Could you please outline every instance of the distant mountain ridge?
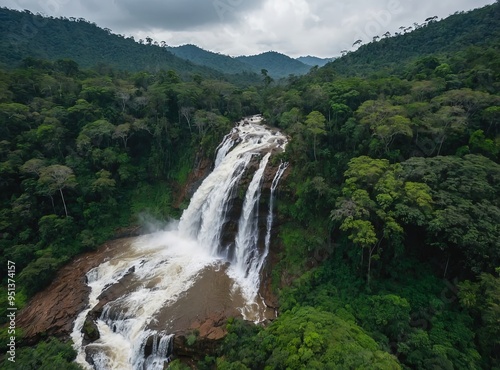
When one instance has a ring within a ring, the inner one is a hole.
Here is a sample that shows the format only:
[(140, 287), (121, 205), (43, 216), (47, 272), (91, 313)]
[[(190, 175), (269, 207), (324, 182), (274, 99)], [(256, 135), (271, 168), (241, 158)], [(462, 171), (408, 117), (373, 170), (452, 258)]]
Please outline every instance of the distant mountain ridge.
[(251, 72), (256, 72), (252, 67), (245, 63), (229, 56), (205, 50), (195, 45), (189, 44), (173, 47), (167, 46), (166, 49), (178, 57), (189, 61), (198, 65), (202, 65), (225, 73), (240, 73), (244, 71)]
[(240, 56), (235, 58), (251, 66), (260, 72), (262, 69), (266, 69), (269, 75), (275, 78), (279, 78), (286, 77), (292, 74), (295, 75), (301, 75), (306, 74), (310, 69), (312, 67), (281, 53), (270, 51), (261, 54), (250, 56)]
[[(168, 50), (177, 56), (196, 64), (206, 66), (221, 72), (230, 73), (252, 72), (260, 74), (262, 69), (266, 69), (269, 75), (275, 78), (282, 78), (291, 75), (301, 75), (305, 74), (310, 70), (311, 66), (318, 65), (324, 65), (328, 62), (320, 58), (310, 57), (306, 57), (309, 63), (294, 59), (284, 54), (272, 51), (250, 56), (243, 56), (233, 57), (205, 50), (195, 45), (189, 44), (173, 47), (167, 47)], [(311, 65), (311, 61), (317, 62)]]
[(334, 57), (330, 58), (321, 58), (313, 56), (307, 55), (309, 56), (302, 56), (295, 59), (307, 65), (313, 66), (317, 66), (321, 67), (325, 65), (330, 62), (334, 61), (335, 59)]

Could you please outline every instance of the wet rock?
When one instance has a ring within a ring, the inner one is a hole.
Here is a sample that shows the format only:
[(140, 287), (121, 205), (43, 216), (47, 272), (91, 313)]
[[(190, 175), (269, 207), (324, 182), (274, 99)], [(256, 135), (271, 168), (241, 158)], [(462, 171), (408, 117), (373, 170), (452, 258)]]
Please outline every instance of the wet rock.
[(100, 337), (100, 333), (99, 331), (96, 323), (91, 317), (87, 316), (87, 317), (82, 328), (83, 338), (83, 344), (86, 345), (99, 339)]
[(200, 361), (206, 356), (215, 355), (218, 348), (227, 334), (226, 323), (227, 325), (227, 316), (222, 312), (212, 313), (209, 317), (202, 321), (196, 320), (191, 326), (189, 330), (176, 334), (174, 339), (173, 352), (176, 358), (188, 358), (195, 361)]
[(143, 232), (142, 227), (138, 225), (134, 225), (132, 226), (116, 229), (113, 235), (113, 239), (120, 239), (134, 237), (140, 236)]
[(80, 312), (85, 309), (88, 304), (88, 295), (90, 290), (86, 283), (86, 273), (91, 269), (99, 265), (112, 254), (114, 250), (134, 240), (129, 238), (111, 241), (105, 244), (97, 251), (84, 254), (78, 257), (59, 270), (53, 282), (44, 290), (35, 295), (24, 309), (20, 311), (17, 317), (17, 326), (23, 331), (24, 335), (22, 344), (31, 345), (48, 336), (68, 337), (72, 331), (74, 321)]

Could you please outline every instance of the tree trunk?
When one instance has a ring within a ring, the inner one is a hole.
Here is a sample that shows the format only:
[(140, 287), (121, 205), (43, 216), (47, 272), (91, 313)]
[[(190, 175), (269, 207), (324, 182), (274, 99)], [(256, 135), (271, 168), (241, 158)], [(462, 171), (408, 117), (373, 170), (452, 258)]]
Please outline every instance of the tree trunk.
[(314, 160), (317, 161), (316, 152), (316, 135), (314, 135), (313, 140), (313, 146)]
[(445, 268), (443, 278), (446, 278), (448, 268), (450, 257), (449, 255), (448, 257)]
[(53, 209), (54, 214), (56, 214), (55, 206), (53, 197), (54, 196), (50, 195), (49, 196), (51, 200), (51, 202)]
[(368, 290), (370, 288), (371, 276), (371, 262), (373, 250), (372, 248), (369, 248), (368, 264), (367, 275), (367, 286)]
[(446, 137), (444, 134), (441, 140), (437, 154), (437, 156), (439, 156), (444, 142), (446, 138)]
[(68, 215), (67, 209), (66, 205), (62, 190), (62, 188), (58, 189), (60, 190), (60, 194), (62, 199), (65, 211), (66, 218)]

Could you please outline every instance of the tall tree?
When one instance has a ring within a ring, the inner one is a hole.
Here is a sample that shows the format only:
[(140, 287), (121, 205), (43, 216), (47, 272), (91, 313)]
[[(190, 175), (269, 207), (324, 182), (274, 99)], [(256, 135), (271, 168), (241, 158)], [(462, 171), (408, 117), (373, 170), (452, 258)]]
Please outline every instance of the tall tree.
[(40, 177), (38, 181), (43, 185), (47, 187), (52, 193), (59, 191), (62, 199), (66, 216), (68, 216), (67, 208), (63, 192), (63, 189), (68, 188), (74, 188), (77, 184), (74, 174), (72, 169), (66, 166), (62, 165), (52, 165), (42, 169), (40, 173)]
[(326, 134), (325, 125), (326, 120), (323, 114), (317, 111), (312, 111), (307, 117), (305, 122), (307, 131), (313, 135), (313, 148), (314, 158), (317, 162), (316, 147), (317, 136)]

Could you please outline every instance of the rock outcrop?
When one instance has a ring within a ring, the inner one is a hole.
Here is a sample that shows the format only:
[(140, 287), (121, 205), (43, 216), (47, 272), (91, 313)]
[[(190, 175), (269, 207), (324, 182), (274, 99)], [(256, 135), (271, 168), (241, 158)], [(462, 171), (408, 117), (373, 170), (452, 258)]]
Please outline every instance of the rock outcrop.
[(17, 320), (17, 326), (24, 332), (23, 343), (31, 345), (48, 336), (69, 337), (73, 327), (73, 323), (77, 315), (88, 305), (88, 295), (90, 290), (86, 283), (86, 273), (104, 261), (112, 254), (114, 250), (130, 243), (132, 238), (114, 240), (106, 243), (97, 251), (84, 254), (76, 258), (61, 269), (52, 283), (44, 290), (35, 295), (24, 309), (20, 311)]

